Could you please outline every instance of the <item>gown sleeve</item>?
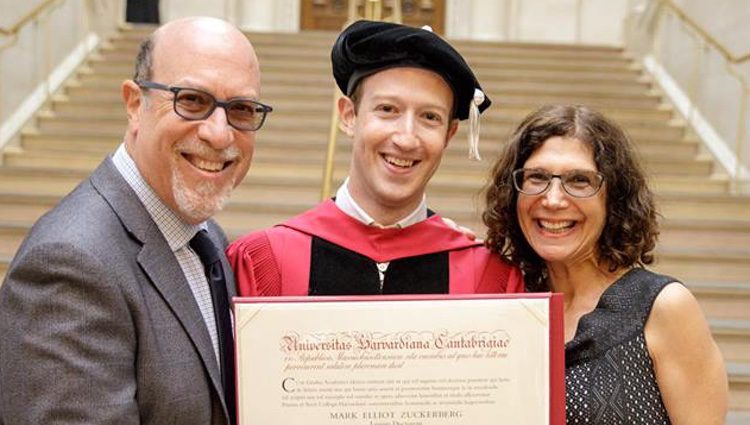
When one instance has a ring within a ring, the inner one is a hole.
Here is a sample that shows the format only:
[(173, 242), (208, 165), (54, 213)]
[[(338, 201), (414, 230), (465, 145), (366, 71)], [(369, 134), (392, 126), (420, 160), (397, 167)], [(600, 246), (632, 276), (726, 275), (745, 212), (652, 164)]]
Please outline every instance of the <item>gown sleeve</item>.
[(274, 254), (266, 231), (259, 231), (245, 236), (230, 244), (226, 252), (229, 262), (234, 270), (237, 286), (237, 292), (239, 296), (276, 296), (281, 294), (281, 277), (277, 261)]

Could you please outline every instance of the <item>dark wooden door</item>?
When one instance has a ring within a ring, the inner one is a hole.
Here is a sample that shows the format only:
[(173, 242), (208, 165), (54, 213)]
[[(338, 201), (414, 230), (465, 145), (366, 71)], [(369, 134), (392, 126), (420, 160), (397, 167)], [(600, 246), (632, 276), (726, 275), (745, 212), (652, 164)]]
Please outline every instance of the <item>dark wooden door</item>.
[[(340, 31), (347, 19), (349, 7), (349, 1), (356, 1), (360, 16), (364, 15), (364, 4), (366, 0), (301, 0), (302, 4), (301, 17), (301, 29), (306, 30), (319, 30)], [(445, 12), (445, 0), (402, 0), (401, 3), (403, 20), (406, 25), (417, 26), (430, 25), (437, 34), (444, 34)], [(383, 16), (391, 16), (395, 1), (383, 0)]]

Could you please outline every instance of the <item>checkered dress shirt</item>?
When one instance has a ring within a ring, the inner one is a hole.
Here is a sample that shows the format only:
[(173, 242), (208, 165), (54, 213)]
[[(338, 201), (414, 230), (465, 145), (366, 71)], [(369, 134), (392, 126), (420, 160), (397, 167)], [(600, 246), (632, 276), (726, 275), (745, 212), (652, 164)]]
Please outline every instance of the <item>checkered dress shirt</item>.
[(112, 158), (114, 165), (136, 194), (154, 221), (172, 250), (183, 272), (199, 308), (211, 339), (217, 362), (219, 358), (218, 338), (210, 289), (204, 271), (204, 267), (199, 257), (188, 244), (197, 232), (207, 228), (206, 223), (191, 225), (185, 223), (168, 207), (161, 200), (143, 178), (132, 159), (126, 150), (124, 144), (120, 144)]

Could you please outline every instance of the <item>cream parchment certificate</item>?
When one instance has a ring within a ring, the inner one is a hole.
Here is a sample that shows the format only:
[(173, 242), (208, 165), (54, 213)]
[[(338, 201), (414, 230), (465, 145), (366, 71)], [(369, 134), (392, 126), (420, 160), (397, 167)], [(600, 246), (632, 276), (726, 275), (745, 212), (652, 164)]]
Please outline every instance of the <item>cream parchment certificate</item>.
[(546, 425), (557, 422), (551, 412), (551, 354), (550, 297), (497, 296), (465, 299), (445, 298), (382, 300), (341, 298), (280, 300), (235, 298), (236, 343), (239, 423), (244, 425), (303, 424), (392, 425), (466, 425), (503, 424)]

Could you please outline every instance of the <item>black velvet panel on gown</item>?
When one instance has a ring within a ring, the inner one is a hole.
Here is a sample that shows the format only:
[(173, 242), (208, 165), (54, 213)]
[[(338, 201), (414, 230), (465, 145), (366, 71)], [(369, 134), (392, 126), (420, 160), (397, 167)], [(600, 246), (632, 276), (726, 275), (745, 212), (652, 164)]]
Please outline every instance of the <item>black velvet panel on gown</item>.
[(365, 295), (388, 294), (444, 294), (449, 292), (449, 252), (442, 252), (399, 259), (391, 261), (386, 271), (382, 291), (380, 287), (380, 279), (376, 261), (352, 251), (313, 236), (311, 251), (311, 262), (309, 295)]

